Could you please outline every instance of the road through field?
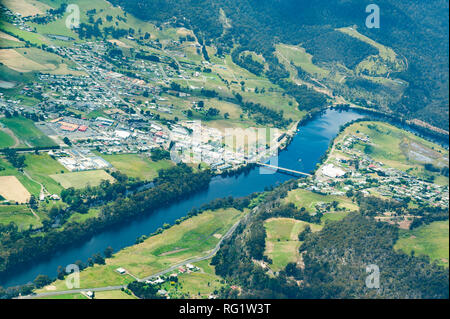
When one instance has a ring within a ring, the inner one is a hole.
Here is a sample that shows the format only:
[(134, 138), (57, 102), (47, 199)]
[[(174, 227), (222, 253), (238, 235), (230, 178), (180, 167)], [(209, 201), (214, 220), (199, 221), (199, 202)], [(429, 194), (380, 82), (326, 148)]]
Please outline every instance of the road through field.
[[(257, 206), (248, 214), (243, 217), (232, 226), (220, 240), (214, 248), (205, 255), (200, 257), (195, 257), (184, 261), (170, 267), (164, 270), (144, 278), (140, 279), (135, 276), (131, 274), (130, 275), (139, 281), (144, 281), (152, 279), (173, 271), (179, 267), (183, 266), (190, 263), (194, 263), (208, 259), (215, 255), (220, 248), (221, 245), (224, 240), (231, 236), (241, 221), (249, 215), (253, 213), (257, 210)], [(94, 288), (76, 289), (69, 290), (63, 291), (58, 291), (41, 293), (18, 297), (17, 299), (32, 299), (53, 296), (69, 294), (76, 293), (80, 293), (90, 291), (96, 292), (101, 291), (118, 290), (122, 288), (126, 288), (126, 285), (121, 285), (117, 286), (111, 286)]]

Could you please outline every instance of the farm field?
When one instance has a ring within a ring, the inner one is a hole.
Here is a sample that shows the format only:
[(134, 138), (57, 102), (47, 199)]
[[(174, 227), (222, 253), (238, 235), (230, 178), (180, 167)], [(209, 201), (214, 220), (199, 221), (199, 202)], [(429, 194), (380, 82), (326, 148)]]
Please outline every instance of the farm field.
[(3, 0), (2, 3), (3, 4), (7, 7), (11, 9), (12, 11), (20, 13), (23, 17), (28, 16), (45, 13), (46, 10), (50, 8), (49, 6), (45, 4), (41, 1), (31, 0)]
[(329, 71), (313, 64), (312, 59), (312, 55), (306, 52), (304, 48), (298, 46), (294, 46), (282, 44), (278, 44), (276, 47), (277, 53), (286, 59), (291, 63), (296, 66), (301, 67), (305, 71), (313, 75), (321, 78), (328, 75)]
[(4, 43), (2, 42), (5, 41), (5, 40), (15, 42), (23, 45), (19, 39), (1, 31), (0, 32), (0, 43)]
[(8, 148), (14, 146), (15, 143), (13, 138), (8, 134), (3, 131), (0, 130), (0, 149), (4, 148)]
[(73, 66), (72, 62), (67, 61), (55, 54), (47, 52), (37, 48), (19, 48), (15, 49), (4, 49), (0, 50), (0, 62), (1, 62), (11, 69), (20, 72), (32, 72), (36, 71), (54, 74), (67, 74), (84, 75), (85, 73), (73, 70), (69, 70), (68, 66)]
[(21, 173), (15, 168), (5, 159), (2, 157), (0, 157), (0, 177), (3, 176), (15, 176), (21, 183), (32, 195), (39, 196), (40, 190), (41, 189), (39, 184), (31, 180), (23, 174)]
[(5, 225), (9, 224), (10, 222), (14, 222), (20, 230), (28, 229), (31, 224), (33, 228), (37, 228), (42, 226), (41, 220), (35, 217), (30, 210), (26, 205), (0, 205), (0, 224)]
[(285, 200), (286, 203), (294, 203), (298, 209), (299, 208), (303, 207), (310, 213), (315, 212), (315, 206), (321, 203), (331, 203), (336, 200), (339, 203), (337, 207), (342, 208), (348, 211), (353, 211), (358, 210), (358, 206), (354, 203), (348, 198), (344, 196), (321, 195), (307, 190), (301, 189), (296, 189), (289, 192)]
[(88, 297), (80, 293), (72, 293), (68, 294), (51, 296), (36, 298), (37, 299), (52, 299), (50, 300), (59, 299), (57, 300), (62, 299), (68, 300), (75, 299), (81, 299), (86, 300), (84, 299), (89, 299)]
[(45, 153), (40, 155), (32, 154), (27, 154), (25, 162), (26, 166), (24, 169), (31, 177), (34, 180), (44, 185), (48, 192), (52, 194), (59, 194), (63, 188), (52, 178), (48, 176), (54, 174), (67, 173), (68, 171), (59, 162), (51, 158), (48, 154)]
[[(102, 27), (110, 27), (112, 26), (129, 30), (129, 28), (140, 29), (143, 33), (148, 32), (150, 33), (152, 38), (161, 38), (161, 36), (167, 37), (173, 39), (177, 39), (176, 29), (170, 28), (165, 28), (161, 30), (153, 25), (153, 24), (142, 21), (129, 14), (125, 15), (124, 11), (119, 7), (113, 7), (109, 2), (102, 0), (80, 0), (76, 2), (80, 9), (80, 23), (88, 23), (89, 16), (86, 11), (96, 9), (96, 17), (102, 18), (103, 22)], [(42, 25), (31, 23), (37, 30), (37, 32), (44, 34), (55, 34), (69, 36), (78, 41), (79, 39), (78, 35), (74, 32), (66, 28), (65, 21), (69, 13), (65, 13), (61, 18), (49, 23), (45, 25)], [(42, 0), (43, 3), (54, 8), (59, 8), (62, 3), (70, 4), (70, 1), (60, 0)], [(106, 20), (106, 15), (110, 15), (114, 17), (120, 17), (120, 19), (115, 19), (111, 21)], [(67, 42), (66, 42), (61, 45), (67, 45)]]
[[(105, 287), (119, 285), (125, 285), (135, 280), (134, 278), (128, 275), (121, 275), (114, 270), (118, 268), (110, 265), (95, 265), (84, 270), (80, 272), (80, 289), (94, 288), (99, 287)], [(63, 291), (68, 290), (65, 280), (57, 280), (52, 284), (35, 291), (38, 292)]]
[(161, 288), (167, 291), (171, 299), (184, 298), (201, 299), (205, 299), (215, 291), (219, 291), (224, 284), (222, 283), (223, 279), (215, 274), (214, 266), (210, 265), (211, 259), (209, 259), (192, 264), (200, 269), (199, 271), (190, 273), (178, 274), (178, 283), (173, 284), (169, 282), (162, 284)]
[(37, 128), (32, 120), (22, 117), (12, 117), (10, 118), (1, 118), (0, 121), (4, 126), (10, 129), (19, 140), (28, 147), (44, 147), (57, 146), (50, 138), (45, 135)]
[[(368, 144), (360, 143), (354, 147), (364, 152), (369, 151), (368, 155), (377, 161), (381, 162), (390, 167), (399, 169), (417, 177), (426, 179), (433, 178), (440, 184), (448, 185), (448, 178), (434, 172), (426, 171), (423, 164), (430, 163), (439, 168), (444, 166), (448, 166), (449, 154), (447, 150), (438, 145), (423, 139), (409, 132), (405, 131), (383, 122), (368, 121), (356, 123), (348, 127), (341, 134), (342, 138), (347, 135), (353, 134), (357, 135), (362, 133), (370, 137), (371, 143), (369, 150), (365, 146)], [(337, 139), (335, 144), (340, 143)]]
[[(249, 210), (243, 212), (232, 209), (221, 209), (214, 211), (207, 211), (184, 221), (165, 230), (160, 234), (151, 237), (139, 244), (128, 247), (114, 254), (112, 258), (106, 259), (106, 265), (96, 265), (83, 270), (80, 275), (81, 288), (91, 288), (125, 284), (134, 280), (130, 275), (119, 275), (115, 270), (120, 267), (124, 268), (131, 274), (139, 278), (143, 278), (183, 261), (198, 256), (203, 256), (218, 243), (222, 235)], [(49, 291), (49, 289), (65, 290), (65, 281), (57, 280), (49, 287), (41, 289), (40, 291)]]
[(94, 300), (95, 299), (138, 299), (136, 296), (127, 294), (127, 293), (121, 290), (112, 290), (108, 291), (103, 291), (95, 292)]
[(169, 267), (171, 265), (196, 256), (202, 256), (216, 245), (222, 235), (236, 222), (245, 214), (235, 209), (221, 209), (216, 211), (208, 211), (184, 221), (180, 225), (175, 225), (161, 233), (146, 240), (142, 243), (131, 247), (126, 248), (114, 255), (113, 259), (108, 259), (108, 265), (117, 265), (117, 267), (123, 267), (133, 274), (141, 278)]
[(310, 225), (312, 231), (319, 231), (323, 226), (288, 218), (270, 218), (263, 223), (266, 230), (267, 237), (266, 238), (266, 247), (265, 254), (272, 260), (272, 264), (269, 265), (273, 271), (281, 271), (289, 262), (301, 262), (301, 257), (298, 251), (301, 243), (298, 239), (298, 235), (303, 231), (306, 225)]
[(30, 198), (30, 194), (28, 191), (20, 182), (15, 176), (0, 176), (0, 195), (4, 198), (9, 201), (20, 203), (24, 203), (28, 202)]
[(130, 177), (140, 178), (144, 180), (152, 180), (158, 176), (158, 170), (163, 169), (169, 168), (174, 165), (171, 161), (167, 160), (157, 161), (159, 162), (153, 162), (150, 158), (136, 154), (126, 154), (106, 155), (96, 153), (100, 156), (113, 165), (114, 168)]
[(33, 44), (39, 46), (43, 44), (47, 45), (51, 44), (49, 40), (43, 36), (39, 34), (23, 30), (22, 30), (18, 28), (12, 24), (4, 21), (0, 21), (0, 30), (4, 31), (6, 33), (12, 33), (15, 37), (25, 40), (23, 41), (28, 41)]
[(446, 221), (441, 221), (433, 222), (428, 225), (424, 225), (412, 230), (399, 230), (399, 238), (394, 247), (395, 249), (400, 250), (400, 249), (409, 254), (413, 251), (415, 255), (428, 255), (432, 261), (437, 261), (437, 263), (448, 267), (449, 263), (449, 220)]
[(73, 187), (77, 189), (83, 188), (89, 185), (92, 186), (98, 186), (102, 180), (108, 180), (113, 183), (116, 180), (104, 170), (92, 170), (94, 171), (89, 171), (73, 172), (61, 174), (53, 174), (49, 176), (63, 187), (68, 188)]

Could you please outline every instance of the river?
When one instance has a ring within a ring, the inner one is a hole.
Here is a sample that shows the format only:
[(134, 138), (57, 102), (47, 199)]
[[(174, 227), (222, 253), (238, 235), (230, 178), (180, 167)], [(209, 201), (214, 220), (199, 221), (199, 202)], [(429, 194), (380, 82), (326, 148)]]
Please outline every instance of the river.
[[(28, 283), (35, 279), (37, 275), (44, 274), (56, 278), (58, 266), (65, 266), (79, 260), (85, 261), (94, 254), (104, 251), (106, 247), (110, 246), (116, 251), (128, 246), (133, 245), (138, 237), (151, 234), (165, 223), (171, 224), (177, 219), (186, 215), (194, 207), (198, 208), (202, 205), (215, 199), (228, 196), (239, 197), (262, 191), (267, 187), (275, 186), (295, 177), (279, 173), (261, 174), (259, 166), (246, 174), (229, 177), (214, 177), (208, 189), (189, 198), (157, 211), (131, 223), (127, 223), (95, 235), (89, 240), (54, 254), (51, 258), (41, 260), (23, 267), (5, 280), (0, 281), (0, 286), (7, 287)], [(278, 166), (309, 173), (316, 165), (329, 146), (330, 142), (337, 134), (341, 125), (365, 116), (360, 111), (352, 110), (345, 111), (328, 109), (321, 114), (316, 116), (301, 127), (288, 147), (279, 154)]]

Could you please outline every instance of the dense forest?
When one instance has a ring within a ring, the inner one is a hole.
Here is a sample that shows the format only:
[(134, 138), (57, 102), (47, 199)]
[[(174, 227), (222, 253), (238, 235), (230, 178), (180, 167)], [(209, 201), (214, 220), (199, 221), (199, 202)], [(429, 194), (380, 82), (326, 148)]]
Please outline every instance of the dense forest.
[[(418, 118), (448, 130), (448, 90), (449, 86), (448, 61), (448, 1), (442, 0), (423, 1), (419, 0), (412, 0), (400, 2), (392, 0), (381, 0), (377, 2), (381, 12), (381, 28), (367, 29), (365, 23), (367, 15), (365, 8), (372, 1), (364, 0), (337, 1), (289, 0), (176, 0), (111, 0), (113, 4), (118, 5), (142, 19), (162, 23), (170, 19), (174, 26), (183, 26), (193, 29), (199, 39), (207, 45), (215, 45), (219, 52), (231, 52), (237, 43), (243, 50), (253, 51), (263, 55), (269, 67), (268, 78), (279, 80), (286, 77), (286, 73), (273, 55), (275, 43), (304, 44), (316, 54), (315, 59), (323, 61), (336, 60), (348, 66), (353, 66), (366, 54), (371, 54), (374, 49), (345, 35), (341, 35), (333, 30), (338, 27), (357, 26), (359, 31), (380, 43), (393, 48), (407, 63), (408, 69), (395, 76), (410, 83), (400, 101), (389, 107), (398, 114), (410, 118)], [(220, 17), (221, 8), (230, 22), (231, 28), (223, 28)], [(254, 72), (258, 72), (259, 67), (249, 60)]]
[[(374, 210), (383, 211), (387, 210), (402, 211), (406, 207), (395, 201), (386, 201), (371, 197), (364, 199), (359, 196), (360, 212), (349, 213), (343, 220), (327, 222), (322, 230), (314, 233), (307, 228), (299, 234), (299, 241), (303, 242), (298, 252), (302, 255), (303, 264), (290, 263), (278, 273), (270, 274), (267, 268), (261, 267), (260, 260), (270, 265), (271, 260), (264, 255), (266, 234), (263, 224), (265, 220), (275, 217), (287, 217), (318, 224), (322, 216), (318, 214), (313, 216), (294, 206), (281, 204), (279, 199), (284, 198), (290, 189), (295, 188), (294, 184), (288, 182), (267, 194), (264, 203), (260, 204), (253, 215), (249, 215), (245, 221), (240, 224), (234, 234), (224, 242), (220, 250), (212, 260), (216, 273), (234, 284), (240, 286), (240, 290), (227, 287), (221, 290), (221, 297), (228, 298), (389, 298), (449, 298), (449, 273), (447, 269), (430, 262), (427, 256), (411, 256), (399, 251), (395, 251), (393, 247), (398, 238), (398, 228), (383, 222), (377, 222), (372, 216)], [(376, 265), (379, 269), (379, 288), (371, 288), (366, 285), (368, 274), (366, 266)]]
[[(348, 68), (352, 69), (368, 56), (373, 55), (378, 53), (378, 50), (366, 43), (337, 31), (330, 31), (308, 40), (304, 42), (302, 46), (306, 49), (306, 51), (313, 55), (313, 63), (317, 64), (321, 62), (339, 62)], [(350, 49), (351, 54), (348, 53)]]

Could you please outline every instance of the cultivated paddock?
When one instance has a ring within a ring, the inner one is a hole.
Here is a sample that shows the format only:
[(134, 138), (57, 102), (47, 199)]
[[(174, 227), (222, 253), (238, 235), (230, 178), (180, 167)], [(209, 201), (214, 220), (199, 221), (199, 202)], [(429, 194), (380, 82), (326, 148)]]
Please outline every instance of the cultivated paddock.
[(20, 203), (25, 203), (29, 201), (31, 195), (28, 191), (20, 182), (15, 176), (0, 176), (0, 195), (6, 199), (10, 201), (14, 201)]
[(50, 175), (50, 177), (60, 184), (62, 187), (67, 188), (73, 187), (79, 189), (89, 186), (87, 185), (94, 186), (98, 186), (102, 180), (108, 180), (111, 182), (115, 182), (115, 179), (104, 170), (95, 170), (91, 171), (84, 171)]

